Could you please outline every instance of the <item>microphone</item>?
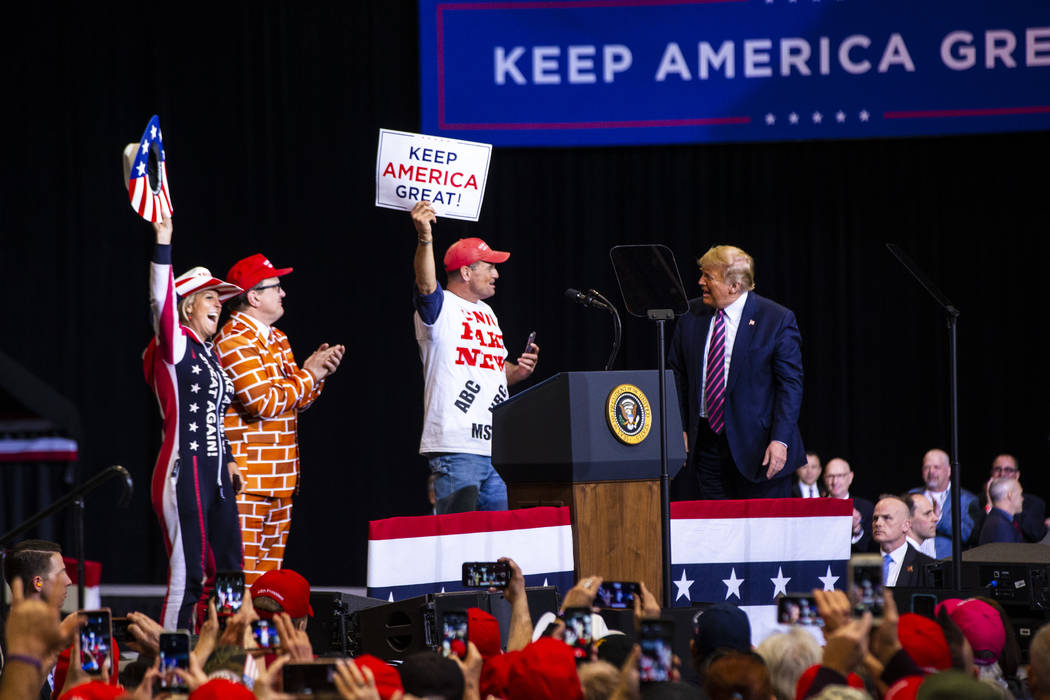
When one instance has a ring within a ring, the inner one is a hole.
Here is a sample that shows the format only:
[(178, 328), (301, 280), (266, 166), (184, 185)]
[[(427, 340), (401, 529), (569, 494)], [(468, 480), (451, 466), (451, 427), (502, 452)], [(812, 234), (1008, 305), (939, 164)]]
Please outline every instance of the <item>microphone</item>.
[(606, 303), (592, 293), (584, 293), (572, 288), (567, 288), (564, 293), (567, 298), (582, 305), (594, 308), (607, 309)]

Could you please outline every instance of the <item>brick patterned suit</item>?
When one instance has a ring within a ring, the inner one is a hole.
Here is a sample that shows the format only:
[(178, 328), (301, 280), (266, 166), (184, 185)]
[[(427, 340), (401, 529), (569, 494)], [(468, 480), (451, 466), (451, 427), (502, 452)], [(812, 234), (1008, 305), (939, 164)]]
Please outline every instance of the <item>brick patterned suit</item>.
[(235, 312), (217, 335), (216, 345), (224, 368), (233, 381), (235, 398), (225, 417), (225, 431), (244, 478), (244, 488), (238, 499), (244, 554), (245, 582), (249, 584), (264, 572), (281, 568), (286, 540), (290, 527), (293, 494), (297, 491), (299, 472), (299, 452), (297, 442), (297, 421), (299, 412), (308, 408), (320, 394), (325, 382), (315, 382), (310, 373), (298, 367), (285, 333), (272, 326), (268, 338), (260, 330), (265, 326), (241, 312)]

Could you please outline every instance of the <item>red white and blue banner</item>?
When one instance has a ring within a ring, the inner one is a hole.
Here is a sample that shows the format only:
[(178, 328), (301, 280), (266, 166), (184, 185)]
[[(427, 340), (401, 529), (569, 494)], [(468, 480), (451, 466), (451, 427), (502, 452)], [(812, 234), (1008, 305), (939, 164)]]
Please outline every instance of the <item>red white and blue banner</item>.
[(26, 463), (31, 462), (72, 462), (78, 459), (78, 446), (75, 440), (57, 437), (40, 437), (20, 438), (0, 436), (0, 462)]
[(423, 129), (425, 133), (507, 146), (587, 145), (865, 138), (1050, 129), (1050, 3), (1040, 0), (993, 2), (979, 0), (771, 0), (419, 0)]
[(564, 595), (574, 584), (574, 560), (569, 508), (540, 507), (520, 510), (392, 518), (370, 522), (368, 554), (367, 593), (371, 597), (395, 601), (428, 593), (461, 591), (461, 568), (464, 561), (494, 561), (503, 556), (512, 558), (521, 568), (528, 586), (553, 585)]
[(829, 590), (845, 588), (850, 555), (853, 505), (851, 500), (823, 498), (819, 499), (767, 499), (732, 501), (692, 501), (671, 503), (671, 567), (673, 606), (688, 606), (695, 602), (730, 602), (746, 610), (752, 625), (753, 639), (761, 640), (775, 629), (777, 595), (789, 593), (809, 593), (815, 588)]

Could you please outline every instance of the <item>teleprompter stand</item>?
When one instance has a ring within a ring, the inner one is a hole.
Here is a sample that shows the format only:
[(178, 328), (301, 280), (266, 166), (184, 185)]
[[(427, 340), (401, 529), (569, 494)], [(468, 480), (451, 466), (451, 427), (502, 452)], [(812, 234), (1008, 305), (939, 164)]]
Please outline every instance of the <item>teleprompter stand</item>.
[[(655, 321), (657, 326), (659, 392), (660, 420), (660, 471), (662, 600), (665, 607), (672, 604), (670, 572), (671, 566), (667, 418), (667, 408), (665, 323), (688, 311), (688, 301), (673, 253), (665, 246), (656, 244), (615, 246), (610, 251), (610, 256), (626, 307), (630, 314)], [(677, 407), (673, 406), (670, 412), (677, 417)]]

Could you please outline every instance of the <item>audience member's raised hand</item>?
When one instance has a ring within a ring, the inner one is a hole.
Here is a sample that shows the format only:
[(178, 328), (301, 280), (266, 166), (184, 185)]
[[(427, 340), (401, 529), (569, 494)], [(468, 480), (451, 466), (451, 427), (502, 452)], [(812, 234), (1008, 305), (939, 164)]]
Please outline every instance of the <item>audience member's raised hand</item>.
[(826, 643), (822, 664), (845, 677), (861, 663), (868, 651), (868, 638), (872, 623), (872, 614), (868, 611), (861, 619), (853, 619), (838, 628), (832, 633), (826, 636)]
[(214, 597), (208, 601), (208, 614), (206, 619), (201, 627), (197, 643), (194, 648), (192, 653), (197, 656), (202, 665), (208, 659), (215, 648), (218, 637), (219, 627), (215, 602)]
[(902, 648), (898, 636), (899, 614), (891, 588), (883, 588), (883, 620), (871, 641), (872, 651), (879, 661), (885, 666), (895, 653)]
[(837, 630), (850, 622), (852, 609), (848, 596), (842, 591), (836, 590), (826, 591), (819, 589), (813, 589), (812, 593), (820, 615), (824, 622), (824, 635), (826, 639)]
[(589, 576), (582, 579), (571, 589), (566, 594), (561, 607), (561, 612), (568, 608), (582, 607), (593, 609), (594, 600), (600, 586), (604, 578), (597, 576)]
[(133, 700), (153, 700), (156, 683), (160, 677), (160, 657), (155, 657), (153, 665), (145, 672), (139, 684), (134, 691), (124, 696)]
[[(380, 695), (375, 682), (374, 675), (368, 667), (359, 668), (352, 660), (344, 659), (338, 659), (335, 665), (334, 681), (340, 696), (347, 700), (380, 700)], [(395, 694), (395, 698), (400, 696)]]
[(199, 659), (194, 653), (189, 653), (188, 669), (174, 668), (173, 671), (177, 677), (188, 687), (190, 693), (210, 680), (203, 670), (203, 660)]
[(459, 666), (463, 674), (465, 683), (464, 692), (462, 696), (463, 700), (480, 700), (480, 677), (484, 661), (482, 656), (473, 642), (468, 641), (466, 658), (461, 660), (457, 655), (450, 656)]
[(272, 619), (277, 631), (281, 648), (289, 655), (292, 662), (310, 662), (314, 660), (314, 656), (311, 643), (307, 634), (304, 630), (297, 629), (287, 613), (279, 613), (274, 615)]
[[(497, 560), (500, 562), (506, 562), (510, 570), (510, 578), (507, 586), (503, 590), (504, 598), (512, 605), (516, 602), (526, 597), (525, 583), (523, 574), (520, 568), (513, 559), (506, 557), (502, 557)], [(497, 592), (501, 589), (493, 588), (489, 592)]]
[(646, 587), (644, 582), (640, 582), (640, 594), (634, 596), (634, 619), (636, 631), (640, 632), (642, 619), (660, 618), (661, 610), (659, 604), (653, 595)]
[(290, 699), (294, 696), (278, 691), (276, 688), (278, 680), (281, 676), (281, 670), (290, 658), (288, 655), (282, 655), (276, 659), (271, 663), (260, 673), (255, 682), (253, 690), (255, 696), (261, 700), (281, 700), (286, 698)]
[[(15, 577), (11, 584), (12, 600), (5, 627), (6, 651), (8, 655), (20, 655), (41, 661), (61, 650), (66, 645), (65, 635), (59, 622), (58, 609), (63, 593), (58, 586), (52, 588), (46, 601), (26, 599), (23, 594), (23, 583), (20, 577)], [(79, 614), (70, 616), (75, 622), (74, 630), (79, 628), (80, 622)], [(79, 635), (72, 634), (73, 639)]]
[(220, 636), (218, 646), (225, 646), (229, 645), (244, 648), (255, 646), (251, 634), (251, 622), (259, 619), (252, 603), (250, 591), (246, 588), (243, 595), (243, 601), (240, 610), (229, 618), (225, 629)]
[(146, 615), (138, 612), (129, 612), (127, 616), (129, 621), (128, 630), (134, 641), (128, 641), (129, 648), (151, 657), (156, 657), (159, 653), (159, 636), (164, 631), (161, 625)]

